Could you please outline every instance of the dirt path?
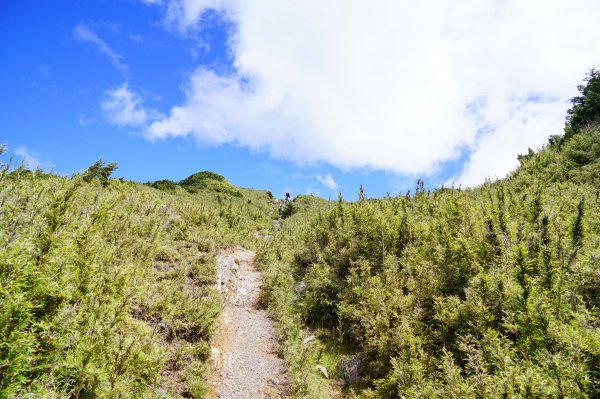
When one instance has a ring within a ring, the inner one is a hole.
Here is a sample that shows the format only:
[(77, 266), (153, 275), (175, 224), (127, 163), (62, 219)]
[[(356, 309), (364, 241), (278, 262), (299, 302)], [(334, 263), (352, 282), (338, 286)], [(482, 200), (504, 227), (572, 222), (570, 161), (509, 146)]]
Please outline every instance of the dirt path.
[(221, 314), (220, 327), (212, 351), (214, 380), (212, 384), (210, 398), (231, 399), (274, 399), (285, 398), (288, 385), (284, 361), (276, 355), (277, 343), (274, 326), (266, 311), (260, 307), (260, 298), (262, 283), (261, 273), (254, 268), (254, 253), (242, 248), (236, 248), (233, 252), (219, 255), (217, 260), (218, 272), (217, 286), (225, 298), (225, 306)]

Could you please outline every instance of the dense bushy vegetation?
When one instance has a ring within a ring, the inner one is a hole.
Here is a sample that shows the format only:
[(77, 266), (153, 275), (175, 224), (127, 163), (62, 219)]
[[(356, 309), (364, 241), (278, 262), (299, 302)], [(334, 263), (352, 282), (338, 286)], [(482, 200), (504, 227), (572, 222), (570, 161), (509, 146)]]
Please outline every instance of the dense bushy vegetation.
[(178, 184), (172, 181), (167, 179), (163, 179), (163, 180), (154, 181), (145, 183), (147, 185), (156, 189), (169, 192), (172, 192), (177, 190)]
[(281, 212), (281, 218), (283, 219), (287, 218), (291, 216), (298, 211), (297, 206), (292, 202), (290, 202), (284, 206)]
[(176, 191), (179, 186), (190, 193), (195, 194), (201, 191), (206, 190), (226, 194), (240, 198), (244, 196), (241, 190), (228, 182), (223, 176), (213, 172), (205, 171), (198, 172), (177, 183), (170, 180), (162, 180), (147, 182), (146, 185), (164, 191), (171, 192)]
[(208, 189), (217, 192), (227, 193), (234, 196), (241, 197), (243, 196), (239, 190), (233, 186), (221, 175), (208, 171), (198, 172), (179, 182), (179, 185), (191, 193), (195, 193), (202, 189)]
[(311, 345), (304, 345), (303, 341), (306, 336), (305, 326), (295, 304), (298, 298), (297, 284), (298, 276), (294, 276), (296, 268), (294, 264), (294, 256), (304, 243), (302, 238), (306, 234), (313, 219), (331, 207), (331, 203), (320, 198), (300, 195), (294, 199), (297, 212), (283, 221), (281, 231), (272, 239), (264, 244), (258, 253), (258, 265), (264, 272), (266, 285), (264, 295), (270, 311), (278, 321), (278, 331), (280, 336), (282, 353), (288, 364), (288, 370), (293, 390), (293, 398), (317, 399), (329, 397), (326, 383), (318, 373), (314, 367), (319, 360), (322, 348), (317, 341), (313, 341)]
[[(370, 200), (361, 186), (357, 202), (330, 202), (310, 196), (298, 196), (283, 212), (280, 231), (265, 242), (258, 231), (271, 229), (276, 212), (269, 192), (237, 188), (213, 172), (199, 172), (177, 183), (167, 179), (141, 184), (110, 179), (117, 164), (98, 161), (81, 174), (66, 178), (0, 163), (0, 398), (62, 398), (129, 397), (162, 398), (201, 397), (205, 394), (209, 342), (222, 303), (214, 288), (216, 252), (238, 244), (259, 250), (258, 259), (266, 279), (265, 302), (279, 323), (281, 351), (288, 363), (294, 397), (312, 399), (342, 396), (358, 398), (546, 398), (600, 398), (600, 100), (600, 74), (592, 69), (574, 100), (564, 135), (551, 137), (545, 148), (519, 156), (520, 167), (504, 180), (490, 181), (475, 189), (442, 188), (429, 192), (420, 180), (414, 193)], [(334, 381), (343, 375), (335, 365), (348, 356), (360, 360), (362, 379), (341, 389)], [(334, 378), (323, 379), (323, 368)]]
[(556, 141), (551, 139), (548, 145), (536, 153), (520, 156), (521, 167), (510, 178), (519, 180), (517, 184), (526, 185), (528, 181), (540, 184), (549, 184), (569, 181), (577, 183), (589, 184), (600, 188), (600, 124), (586, 126), (577, 134), (565, 142)]
[(0, 397), (43, 398), (143, 397), (150, 398), (202, 397), (206, 387), (206, 363), (209, 356), (208, 340), (213, 332), (221, 301), (213, 287), (215, 279), (215, 253), (221, 248), (241, 244), (251, 247), (256, 246), (255, 230), (270, 227), (268, 198), (265, 193), (246, 190), (247, 200), (203, 190), (194, 196), (182, 191), (177, 195), (166, 194), (137, 184), (108, 179), (116, 165), (99, 161), (82, 174), (66, 178), (18, 169), (9, 173), (5, 163), (0, 170)]
[(600, 211), (596, 190), (572, 184), (519, 190), (509, 184), (498, 182), (473, 191), (446, 190), (429, 193), (421, 191), (412, 197), (402, 197), (340, 205), (316, 221), (296, 259), (307, 287), (299, 303), (303, 317), (310, 322), (335, 329), (339, 336), (360, 348), (366, 364), (365, 384), (372, 387), (368, 391), (380, 397), (419, 396), (483, 397), (524, 395), (578, 397), (595, 392), (600, 388), (597, 369), (600, 358), (600, 339), (597, 310), (600, 285), (598, 274)]
[[(594, 118), (600, 107), (591, 107), (590, 90), (579, 89), (586, 99), (575, 98), (572, 115), (579, 115), (583, 105), (589, 118), (577, 119), (578, 126), (568, 124), (563, 137), (552, 136), (547, 147), (520, 157), (521, 167), (507, 179), (487, 183), (475, 189), (443, 188), (428, 192), (420, 181), (415, 193), (369, 201), (361, 187), (357, 203), (340, 202), (311, 219), (302, 213), (284, 222), (284, 231), (260, 256), (266, 272), (271, 309), (283, 323), (282, 335), (297, 397), (329, 397), (335, 392), (321, 382), (315, 364), (327, 365), (330, 374), (336, 374), (335, 360), (349, 353), (358, 355), (362, 362), (362, 383), (344, 388), (347, 396), (360, 398), (441, 397), (467, 398), (508, 397), (594, 398), (600, 395), (600, 186), (600, 128)], [(303, 345), (302, 336), (313, 329), (322, 339)], [(591, 74), (586, 88), (597, 84), (598, 76)]]
[(596, 124), (600, 123), (600, 71), (592, 68), (584, 79), (585, 84), (579, 85), (578, 88), (580, 95), (575, 97), (571, 100), (573, 107), (567, 111), (567, 125), (565, 131), (565, 139), (568, 139), (579, 132), (584, 128), (592, 124)]

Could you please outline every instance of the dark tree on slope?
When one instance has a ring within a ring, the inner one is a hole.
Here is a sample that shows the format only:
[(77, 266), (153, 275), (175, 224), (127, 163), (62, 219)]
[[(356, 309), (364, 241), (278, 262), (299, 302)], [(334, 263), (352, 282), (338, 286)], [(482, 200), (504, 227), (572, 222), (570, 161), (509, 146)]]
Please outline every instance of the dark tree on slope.
[(298, 209), (297, 208), (292, 202), (289, 202), (283, 209), (281, 213), (281, 217), (284, 219), (291, 216), (295, 213), (296, 213)]
[(92, 165), (83, 173), (83, 178), (86, 182), (90, 182), (95, 179), (99, 180), (102, 186), (107, 186), (110, 177), (113, 172), (118, 168), (117, 163), (111, 162), (106, 164), (101, 158)]
[(588, 124), (600, 122), (600, 71), (592, 68), (584, 80), (586, 84), (578, 85), (578, 91), (582, 94), (571, 99), (573, 107), (567, 111), (567, 125), (565, 131), (565, 139), (566, 139), (577, 133)]

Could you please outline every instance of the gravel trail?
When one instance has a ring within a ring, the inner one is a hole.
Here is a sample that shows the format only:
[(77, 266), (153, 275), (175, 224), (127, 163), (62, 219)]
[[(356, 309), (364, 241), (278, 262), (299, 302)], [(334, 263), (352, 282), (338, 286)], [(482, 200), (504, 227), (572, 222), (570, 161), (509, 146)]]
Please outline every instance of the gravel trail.
[(229, 399), (278, 399), (287, 397), (288, 383), (284, 361), (277, 356), (278, 345), (273, 324), (267, 313), (260, 305), (260, 297), (262, 286), (262, 275), (254, 266), (255, 253), (242, 248), (236, 248), (233, 252), (219, 255), (217, 259), (218, 273), (217, 287), (225, 298), (225, 305), (221, 315), (219, 331), (213, 344), (212, 355), (214, 380), (212, 384), (210, 398)]

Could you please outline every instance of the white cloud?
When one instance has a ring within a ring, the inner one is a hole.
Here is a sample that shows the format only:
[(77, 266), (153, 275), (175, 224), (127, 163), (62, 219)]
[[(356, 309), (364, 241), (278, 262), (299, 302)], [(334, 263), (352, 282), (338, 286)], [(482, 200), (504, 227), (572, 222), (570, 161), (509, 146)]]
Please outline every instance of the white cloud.
[(222, 0), (172, 0), (168, 2), (166, 10), (166, 20), (167, 24), (176, 27), (179, 31), (184, 32), (198, 27), (202, 13), (209, 9), (223, 11), (230, 9), (227, 5), (228, 1)]
[(24, 164), (27, 169), (34, 170), (42, 168), (42, 162), (39, 160), (38, 155), (23, 146), (20, 146), (15, 149), (15, 155), (21, 158)]
[(550, 134), (560, 133), (559, 129), (564, 123), (564, 107), (561, 102), (546, 104), (526, 104), (520, 109), (513, 111), (517, 114), (503, 123), (493, 132), (482, 136), (478, 141), (476, 146), (461, 174), (456, 180), (456, 185), (473, 186), (480, 184), (487, 178), (503, 178), (509, 172), (515, 169), (518, 165), (517, 155), (527, 153), (528, 146), (535, 148), (546, 142)]
[(99, 52), (108, 58), (115, 68), (124, 74), (128, 74), (128, 67), (121, 60), (121, 55), (111, 48), (105, 41), (92, 31), (85, 25), (81, 24), (76, 26), (74, 32), (75, 38), (79, 40), (89, 42), (95, 44)]
[(335, 190), (339, 188), (339, 186), (335, 181), (330, 173), (328, 173), (324, 176), (318, 175), (316, 175), (316, 179), (322, 184), (332, 190)]
[(107, 119), (112, 123), (120, 127), (143, 127), (152, 119), (161, 118), (154, 110), (143, 106), (141, 97), (136, 93), (129, 89), (128, 84), (125, 83), (119, 87), (110, 89), (106, 91), (104, 97), (101, 101), (100, 105)]
[(197, 29), (202, 13), (210, 8), (220, 10), (235, 23), (237, 31), (230, 41), (236, 74), (223, 77), (203, 67), (197, 69), (186, 84), (186, 101), (171, 108), (168, 115), (151, 123), (146, 132), (149, 139), (192, 135), (202, 142), (217, 144), (232, 143), (268, 152), (273, 156), (301, 164), (325, 162), (343, 169), (366, 168), (412, 175), (430, 175), (438, 172), (443, 162), (457, 159), (465, 148), (472, 153), (456, 182), (471, 185), (481, 182), (485, 176), (502, 176), (515, 166), (516, 154), (541, 145), (549, 134), (560, 133), (568, 103), (585, 70), (599, 61), (600, 45), (595, 33), (600, 6), (597, 0), (536, 0), (523, 1), (511, 0), (397, 2), (386, 0), (358, 1), (186, 0), (171, 0), (165, 7), (167, 20), (181, 31)]
[(94, 122), (94, 119), (86, 116), (85, 114), (81, 113), (79, 113), (78, 116), (78, 124), (83, 127), (87, 126)]

